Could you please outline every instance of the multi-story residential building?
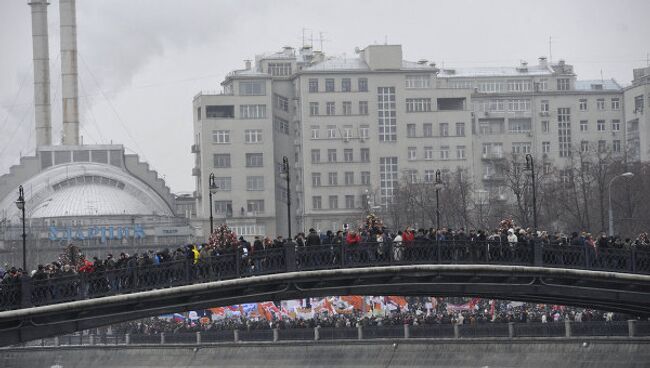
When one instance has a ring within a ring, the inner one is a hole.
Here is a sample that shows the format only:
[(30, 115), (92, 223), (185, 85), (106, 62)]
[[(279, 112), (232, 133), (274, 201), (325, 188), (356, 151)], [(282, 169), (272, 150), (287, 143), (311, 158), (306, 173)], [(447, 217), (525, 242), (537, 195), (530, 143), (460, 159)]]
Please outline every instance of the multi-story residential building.
[(468, 171), (478, 195), (486, 200), (507, 201), (503, 174), (498, 163), (530, 153), (534, 156), (539, 170), (570, 165), (575, 157), (602, 151), (628, 159), (648, 159), (647, 141), (650, 137), (643, 105), (648, 103), (648, 69), (635, 70), (635, 85), (624, 90), (613, 80), (579, 81), (572, 67), (563, 61), (553, 64), (542, 58), (533, 66), (523, 62), (517, 67), (438, 69), (434, 63), (403, 61), (400, 45), (373, 45), (357, 51), (355, 57), (328, 57), (306, 46), (297, 52), (288, 47), (275, 54), (256, 56), (254, 69), (248, 61), (245, 69), (231, 72), (223, 81), (223, 94), (199, 94), (194, 98), (195, 166), (198, 217), (209, 218), (208, 175), (214, 171), (219, 189), (213, 196), (213, 211), (218, 222), (225, 221), (243, 235), (285, 234), (287, 226), (287, 181), (282, 176), (282, 158), (287, 156), (291, 170), (291, 216), (294, 233), (308, 228), (337, 229), (348, 223), (356, 226), (368, 208), (388, 204), (401, 181), (434, 182), (436, 169), (445, 172), (460, 168)]
[(472, 121), (473, 153), (473, 176), (483, 198), (490, 200), (507, 200), (504, 175), (500, 171), (501, 163), (509, 159), (523, 159), (524, 154), (532, 154), (540, 172), (553, 167), (561, 169), (571, 164), (580, 155), (589, 155), (597, 152), (620, 156), (626, 153), (623, 95), (621, 87), (613, 80), (577, 80), (573, 68), (562, 60), (552, 66), (543, 56), (536, 65), (532, 66), (523, 61), (518, 67), (490, 67), (459, 69), (442, 69), (438, 76), (440, 83), (451, 88), (472, 89), (473, 117)]

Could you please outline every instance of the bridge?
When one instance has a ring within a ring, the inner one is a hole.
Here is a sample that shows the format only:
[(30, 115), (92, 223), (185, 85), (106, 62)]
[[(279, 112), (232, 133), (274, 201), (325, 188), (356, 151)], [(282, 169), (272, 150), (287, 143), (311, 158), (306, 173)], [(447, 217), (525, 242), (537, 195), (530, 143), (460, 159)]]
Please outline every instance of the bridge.
[(498, 242), (436, 241), (415, 243), (400, 247), (387, 244), (327, 245), (304, 247), (288, 246), (245, 254), (240, 251), (231, 251), (193, 261), (169, 261), (154, 266), (136, 267), (65, 276), (39, 281), (26, 278), (3, 283), (0, 292), (0, 346), (83, 330), (164, 313), (268, 300), (277, 300), (334, 295), (375, 295), (470, 296), (588, 307), (650, 317), (650, 251), (643, 249), (596, 249), (585, 247), (544, 245), (539, 242), (520, 243), (513, 245)]

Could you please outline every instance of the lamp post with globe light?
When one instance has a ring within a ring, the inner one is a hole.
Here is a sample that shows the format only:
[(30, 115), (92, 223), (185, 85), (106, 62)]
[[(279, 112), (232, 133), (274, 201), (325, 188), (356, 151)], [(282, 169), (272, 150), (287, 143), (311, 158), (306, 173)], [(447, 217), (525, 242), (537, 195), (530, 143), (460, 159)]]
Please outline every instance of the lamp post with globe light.
[(441, 179), (441, 174), (440, 170), (436, 170), (435, 177), (435, 181), (434, 186), (436, 194), (436, 220), (437, 230), (440, 230), (440, 218), (439, 199), (439, 192), (443, 187), (443, 183)]
[(26, 242), (25, 219), (25, 207), (24, 190), (21, 184), (19, 187), (19, 195), (18, 199), (15, 203), (18, 208), (21, 212), (22, 218), (22, 244), (23, 252), (22, 256), (23, 270), (26, 274), (27, 270), (26, 261)]

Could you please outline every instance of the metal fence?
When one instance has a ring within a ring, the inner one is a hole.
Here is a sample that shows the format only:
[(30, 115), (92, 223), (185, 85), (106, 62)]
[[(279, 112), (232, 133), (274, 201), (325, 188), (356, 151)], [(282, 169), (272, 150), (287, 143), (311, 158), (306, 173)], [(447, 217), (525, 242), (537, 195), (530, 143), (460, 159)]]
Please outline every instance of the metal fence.
[(539, 241), (513, 244), (490, 241), (483, 242), (463, 241), (416, 241), (408, 244), (377, 243), (326, 245), (299, 247), (292, 244), (282, 247), (247, 253), (232, 251), (201, 258), (196, 262), (189, 260), (163, 262), (158, 265), (143, 266), (75, 274), (60, 274), (45, 280), (36, 280), (29, 278), (6, 278), (0, 285), (0, 310), (6, 310), (127, 293), (250, 276), (299, 271), (394, 265), (429, 264), (474, 264), (519, 265), (598, 270), (644, 274), (650, 274), (650, 250), (609, 248), (596, 250), (590, 247), (542, 245)]
[(595, 338), (619, 337), (642, 338), (650, 338), (650, 321), (630, 320), (628, 321), (602, 322), (509, 323), (489, 323), (454, 325), (450, 324), (430, 325), (404, 325), (328, 328), (317, 327), (313, 328), (247, 330), (218, 330), (188, 333), (135, 334), (117, 335), (103, 335), (81, 334), (67, 335), (32, 341), (21, 345), (30, 347), (37, 346), (149, 345), (163, 345), (167, 344), (182, 345), (259, 342), (296, 341), (336, 341), (390, 339), (464, 339), (503, 338), (507, 339), (528, 338), (590, 337)]

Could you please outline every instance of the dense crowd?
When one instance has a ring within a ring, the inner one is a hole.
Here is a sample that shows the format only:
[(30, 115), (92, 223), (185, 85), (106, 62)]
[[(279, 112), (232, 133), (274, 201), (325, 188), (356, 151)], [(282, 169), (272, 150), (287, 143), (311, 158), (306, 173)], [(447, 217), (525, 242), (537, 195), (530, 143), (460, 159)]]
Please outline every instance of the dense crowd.
[(347, 314), (318, 314), (311, 318), (293, 318), (283, 317), (269, 321), (263, 318), (248, 318), (241, 316), (206, 322), (201, 322), (197, 320), (166, 318), (157, 317), (127, 322), (111, 326), (111, 332), (117, 334), (149, 334), (172, 333), (188, 333), (200, 331), (237, 330), (260, 330), (274, 328), (284, 329), (321, 327), (326, 328), (350, 328), (358, 326), (399, 326), (404, 324), (415, 325), (473, 324), (514, 322), (521, 323), (557, 323), (567, 321), (578, 322), (601, 321), (618, 321), (630, 319), (626, 315), (589, 309), (527, 303), (513, 303), (506, 301), (492, 301), (480, 298), (474, 308), (462, 311), (452, 311), (447, 309), (446, 304), (447, 298), (437, 298), (441, 301), (434, 310), (427, 310), (423, 303), (413, 302), (403, 310), (398, 310), (382, 315), (370, 315), (359, 311)]

